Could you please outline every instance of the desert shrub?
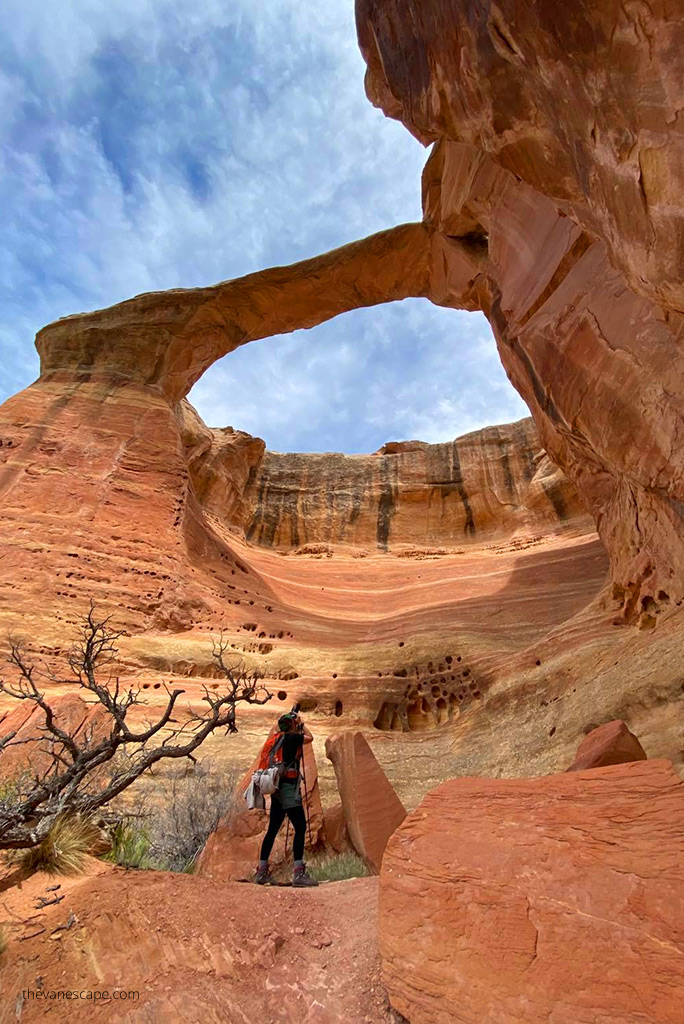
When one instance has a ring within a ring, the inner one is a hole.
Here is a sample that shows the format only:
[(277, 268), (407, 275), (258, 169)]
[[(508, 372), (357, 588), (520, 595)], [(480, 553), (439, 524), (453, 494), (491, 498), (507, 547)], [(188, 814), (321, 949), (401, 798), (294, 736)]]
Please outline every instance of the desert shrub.
[(106, 858), (126, 867), (191, 872), (198, 856), (210, 835), (233, 810), (238, 774), (234, 769), (219, 768), (214, 762), (207, 760), (174, 772), (148, 792), (135, 808), (135, 813), (128, 815), (124, 812), (111, 830), (112, 849)]
[(216, 830), (221, 820), (229, 816), (233, 812), (235, 804), (235, 792), (238, 780), (236, 770), (220, 768), (210, 761), (204, 761), (195, 765), (187, 772), (176, 772), (171, 778), (167, 798), (151, 815), (148, 824), (151, 840), (151, 850), (156, 860), (164, 864), (169, 871), (190, 871), (211, 833)]
[(25, 769), (19, 771), (13, 776), (0, 779), (0, 813), (9, 813), (22, 799), (25, 791), (32, 781), (32, 777), (29, 769)]
[(77, 874), (84, 869), (87, 857), (102, 854), (109, 845), (108, 838), (99, 821), (92, 816), (64, 813), (55, 819), (49, 832), (39, 845), (23, 850), (16, 855), (16, 862), (27, 874), (40, 870), (53, 874)]
[(363, 859), (354, 852), (339, 853), (311, 854), (307, 862), (307, 869), (311, 875), (319, 881), (338, 881), (358, 877), (367, 877), (370, 873)]

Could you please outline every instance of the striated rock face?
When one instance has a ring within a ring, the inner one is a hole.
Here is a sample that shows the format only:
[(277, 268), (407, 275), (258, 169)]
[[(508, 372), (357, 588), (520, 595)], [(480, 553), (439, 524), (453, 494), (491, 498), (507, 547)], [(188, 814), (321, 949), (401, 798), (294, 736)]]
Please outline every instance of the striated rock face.
[(373, 456), (332, 454), (280, 454), (267, 451), (251, 482), (252, 509), (245, 526), (246, 538), (254, 543), (287, 548), (319, 543), (385, 550), (408, 545), (451, 546), (510, 535), (520, 529), (546, 531), (586, 513), (572, 483), (547, 459), (531, 419), (499, 427), (490, 427), (443, 444), (409, 443), (408, 447), (394, 442)]
[(338, 802), (324, 812), (324, 829), (326, 845), (336, 852), (341, 853), (348, 851), (351, 847), (343, 806), (341, 802)]
[[(464, 246), (479, 257), (478, 273), (469, 283), (467, 302), (475, 293), (495, 332), (504, 367), (533, 413), (545, 450), (573, 478), (591, 510), (611, 559), (615, 593), (627, 620), (653, 626), (655, 611), (684, 596), (684, 471), (679, 456), (684, 385), (681, 349), (684, 297), (682, 274), (684, 136), (681, 127), (682, 88), (678, 57), (684, 40), (684, 25), (666, 6), (627, 5), (612, 0), (593, 8), (554, 4), (452, 0), (405, 3), (394, 0), (357, 0), (359, 39), (368, 67), (366, 85), (370, 99), (424, 141), (436, 141), (422, 181), (425, 221), (444, 237), (446, 265)], [(460, 304), (453, 291), (445, 304)]]
[[(0, 754), (0, 778), (9, 779), (28, 767), (39, 776), (52, 766), (51, 745), (46, 740), (45, 713), (30, 700), (10, 702), (4, 714), (0, 714), (0, 743), (7, 740), (7, 745)], [(54, 724), (77, 741), (81, 745), (90, 745), (111, 728), (111, 719), (101, 704), (85, 701), (76, 693), (72, 692), (51, 697), (50, 704), (54, 717)], [(61, 754), (61, 749), (58, 744), (55, 748)]]
[(35, 908), (39, 896), (49, 899), (55, 878), (41, 873), (3, 893), (3, 930), (8, 942), (2, 958), (3, 1003), (0, 1007), (1, 1024), (16, 1022), (16, 999), (20, 999), (22, 1024), (38, 1024), (50, 1015), (40, 997), (20, 998), (23, 990), (44, 991), (47, 1000), (53, 991), (90, 993), (71, 1000), (68, 1011), (55, 1017), (79, 1024), (147, 1021), (184, 1024), (188, 1021), (297, 1024), (336, 1024), (340, 1021), (386, 1024), (388, 1017), (378, 980), (377, 927), (377, 878), (355, 878), (306, 892), (224, 883), (178, 873), (124, 870), (96, 864), (97, 875), (60, 878), (60, 904), (48, 906), (35, 927)]
[(354, 848), (375, 874), (379, 873), (385, 848), (391, 835), (406, 816), (406, 812), (361, 732), (345, 732), (326, 741), (326, 754), (333, 763), (348, 831)]
[(646, 760), (647, 756), (637, 737), (631, 732), (623, 721), (616, 720), (592, 730), (578, 748), (574, 763), (566, 770), (569, 772), (580, 771), (635, 761)]
[(477, 431), (448, 443), (391, 442), (374, 455), (314, 454), (281, 454), (264, 450), (263, 442), (239, 431), (206, 429), (188, 403), (182, 403), (190, 474), (201, 505), (232, 529), (240, 530), (249, 542), (286, 551), (310, 545), (329, 545), (384, 550), (414, 546), (453, 546), (509, 536), (520, 530), (546, 532), (587, 515), (574, 487), (545, 454), (531, 419)]
[(681, 1017), (684, 880), (684, 785), (666, 761), (611, 766), (585, 773), (521, 780), (454, 779), (433, 791), (393, 835), (385, 854), (380, 882), (380, 944), (384, 976), (392, 1005), (414, 1024), (440, 1024), (453, 1018), (454, 1006), (464, 1024), (505, 1021), (627, 1024), (677, 1024)]

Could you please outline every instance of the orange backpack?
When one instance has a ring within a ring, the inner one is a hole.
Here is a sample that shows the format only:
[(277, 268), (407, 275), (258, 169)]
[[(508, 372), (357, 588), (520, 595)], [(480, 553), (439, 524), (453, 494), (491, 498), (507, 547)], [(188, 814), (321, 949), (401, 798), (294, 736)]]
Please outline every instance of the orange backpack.
[(262, 748), (257, 766), (257, 770), (264, 770), (278, 766), (282, 770), (284, 769), (283, 760), (283, 749), (284, 739), (286, 734), (281, 732), (276, 732), (267, 738)]

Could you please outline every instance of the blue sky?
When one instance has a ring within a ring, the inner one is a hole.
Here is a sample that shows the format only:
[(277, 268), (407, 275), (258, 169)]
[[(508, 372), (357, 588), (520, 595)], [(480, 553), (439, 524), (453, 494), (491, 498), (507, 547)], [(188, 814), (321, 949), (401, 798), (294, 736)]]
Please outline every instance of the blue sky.
[[(420, 218), (420, 174), (427, 152), (399, 125), (372, 108), (363, 91), (364, 66), (357, 49), (351, 0), (268, 0), (106, 0), (4, 0), (0, 8), (0, 400), (32, 382), (39, 372), (33, 336), (47, 322), (74, 312), (102, 307), (147, 290), (204, 285), (310, 256), (397, 223)], [(275, 450), (372, 452), (389, 439), (445, 440), (483, 425), (520, 418), (527, 409), (504, 377), (488, 325), (481, 315), (440, 309), (421, 299), (346, 314), (320, 327), (246, 345), (211, 368), (189, 396), (209, 424), (249, 430)]]

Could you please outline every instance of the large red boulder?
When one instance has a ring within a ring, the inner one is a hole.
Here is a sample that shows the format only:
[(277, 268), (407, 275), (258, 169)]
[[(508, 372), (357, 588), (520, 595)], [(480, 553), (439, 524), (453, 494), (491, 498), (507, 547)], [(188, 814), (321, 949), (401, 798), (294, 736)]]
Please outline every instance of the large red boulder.
[[(0, 756), (0, 777), (8, 779), (29, 769), (39, 775), (51, 767), (53, 746), (48, 740), (50, 733), (45, 730), (45, 712), (33, 701), (26, 699), (9, 706), (8, 710), (0, 718), (0, 743), (14, 732), (13, 738), (4, 747)], [(79, 747), (87, 747), (97, 742), (110, 731), (113, 721), (101, 703), (95, 700), (85, 701), (76, 693), (52, 694), (46, 691), (45, 698), (53, 712), (55, 725), (75, 740)], [(57, 742), (53, 748), (58, 755), (63, 752), (61, 745)]]
[(353, 846), (373, 873), (379, 873), (385, 848), (390, 837), (406, 816), (406, 811), (361, 732), (344, 732), (326, 740), (326, 754), (333, 764), (348, 830)]
[(445, 1024), (456, 1019), (463, 1024), (596, 1024), (681, 1024), (684, 979), (684, 784), (667, 761), (647, 761), (533, 779), (460, 778), (444, 783), (430, 793), (391, 838), (385, 854), (380, 881), (380, 941), (384, 978), (393, 1007), (415, 1024)]
[(647, 756), (639, 741), (622, 720), (614, 720), (592, 730), (578, 748), (574, 761), (567, 770), (568, 772), (581, 771), (610, 765), (642, 760), (646, 760)]

